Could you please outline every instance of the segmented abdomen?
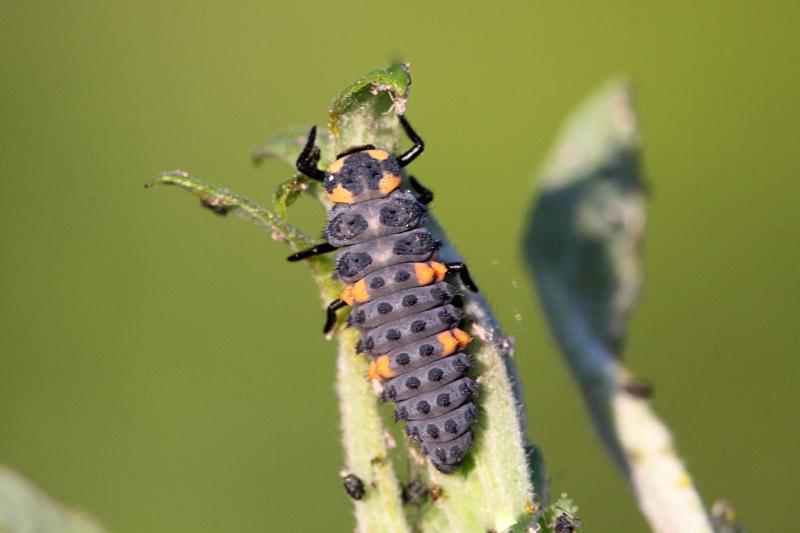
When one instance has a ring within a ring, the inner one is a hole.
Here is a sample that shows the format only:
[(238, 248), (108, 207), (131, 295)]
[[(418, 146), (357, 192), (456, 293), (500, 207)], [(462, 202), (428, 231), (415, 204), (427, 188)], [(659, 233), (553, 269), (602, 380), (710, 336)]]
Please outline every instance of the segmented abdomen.
[(338, 247), (336, 275), (348, 285), (340, 298), (353, 307), (347, 324), (362, 331), (356, 349), (373, 357), (368, 377), (383, 380), (383, 400), (395, 402), (395, 419), (406, 421), (406, 434), (419, 443), (436, 468), (443, 472), (453, 472), (463, 460), (472, 443), (471, 426), (479, 413), (474, 401), (478, 393), (477, 383), (466, 375), (474, 363), (470, 356), (462, 352), (472, 338), (457, 327), (464, 313), (450, 303), (458, 291), (454, 286), (443, 280), (447, 267), (433, 259), (439, 245), (424, 227), (427, 210), (409, 191), (397, 190), (386, 197), (350, 205), (338, 204), (329, 213), (325, 234), (327, 241)]

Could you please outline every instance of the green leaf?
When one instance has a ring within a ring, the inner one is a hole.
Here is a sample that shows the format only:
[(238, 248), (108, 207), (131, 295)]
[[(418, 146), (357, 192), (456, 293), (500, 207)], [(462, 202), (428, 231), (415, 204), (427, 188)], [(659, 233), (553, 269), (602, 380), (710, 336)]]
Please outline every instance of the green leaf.
[(411, 81), (407, 64), (398, 64), (388, 68), (371, 72), (353, 82), (334, 99), (330, 111), (330, 129), (334, 136), (337, 154), (352, 147), (368, 144), (373, 144), (394, 153), (398, 151), (400, 144), (400, 130), (397, 115), (405, 113)]
[(613, 82), (576, 110), (567, 122), (554, 150), (545, 164), (539, 181), (540, 198), (529, 227), (526, 248), (530, 262), (539, 262), (560, 275), (575, 294), (595, 336), (616, 352), (624, 340), (630, 315), (639, 296), (643, 278), (641, 262), (642, 245), (646, 220), (645, 189), (639, 173), (639, 135), (635, 116), (628, 102), (628, 88), (623, 82)]
[(708, 517), (690, 476), (677, 455), (670, 431), (651, 409), (644, 390), (619, 361), (628, 325), (642, 286), (642, 252), (646, 219), (646, 197), (639, 166), (639, 132), (628, 83), (613, 81), (593, 94), (568, 120), (540, 176), (539, 191), (523, 245), (525, 257), (553, 333), (581, 389), (596, 429), (608, 452), (628, 482), (654, 532), (711, 531)]
[[(276, 240), (286, 241), (295, 249), (312, 245), (312, 240), (295, 227), (290, 225), (284, 218), (260, 206), (254, 202), (228, 190), (192, 177), (186, 171), (176, 170), (163, 173), (144, 184), (147, 188), (159, 185), (174, 186), (192, 193), (200, 200), (201, 205), (216, 214), (224, 216), (231, 212), (235, 212), (251, 222), (270, 231)], [(286, 202), (284, 198), (280, 201)]]
[(71, 509), (50, 498), (31, 482), (7, 467), (0, 465), (0, 533), (34, 532), (49, 533), (103, 533), (103, 527), (91, 517), (82, 511)]

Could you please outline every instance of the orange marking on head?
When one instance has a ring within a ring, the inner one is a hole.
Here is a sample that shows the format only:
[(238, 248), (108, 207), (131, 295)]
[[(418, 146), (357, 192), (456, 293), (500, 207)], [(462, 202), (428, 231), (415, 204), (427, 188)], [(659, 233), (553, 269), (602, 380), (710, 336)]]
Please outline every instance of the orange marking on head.
[(372, 380), (389, 378), (394, 376), (394, 373), (389, 366), (390, 361), (388, 355), (382, 355), (372, 361), (369, 366), (368, 371), (368, 379)]
[(338, 184), (333, 191), (327, 194), (328, 198), (335, 203), (343, 203), (348, 204), (353, 203), (353, 193), (344, 188), (341, 184)]
[(327, 172), (331, 174), (334, 174), (338, 172), (342, 167), (347, 157), (347, 156), (340, 158), (333, 162), (328, 168)]
[(429, 263), (431, 267), (435, 272), (435, 276), (437, 281), (441, 281), (445, 276), (448, 270), (445, 264), (438, 262), (433, 261)]
[(371, 157), (376, 160), (381, 161), (386, 160), (390, 154), (384, 150), (374, 149), (372, 150), (367, 150), (366, 153)]
[(466, 332), (458, 328), (454, 328), (451, 332), (458, 341), (458, 348), (461, 349), (465, 348), (472, 340), (472, 336)]
[(454, 336), (452, 332), (448, 330), (437, 335), (436, 340), (441, 344), (443, 349), (441, 354), (444, 356), (449, 355), (455, 352), (459, 345), (458, 339)]
[(383, 195), (387, 195), (393, 191), (398, 188), (401, 182), (401, 177), (397, 175), (388, 172), (384, 172), (382, 177), (379, 181), (379, 190)]

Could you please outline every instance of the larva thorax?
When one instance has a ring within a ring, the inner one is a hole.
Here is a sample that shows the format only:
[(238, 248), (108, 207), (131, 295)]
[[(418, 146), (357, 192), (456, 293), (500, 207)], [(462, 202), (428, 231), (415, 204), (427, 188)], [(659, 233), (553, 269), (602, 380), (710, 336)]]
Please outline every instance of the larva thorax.
[(388, 152), (369, 147), (340, 157), (327, 170), (323, 182), (328, 198), (335, 204), (328, 212), (324, 234), (328, 243), (338, 248), (335, 275), (347, 285), (339, 299), (352, 307), (347, 324), (362, 332), (356, 349), (373, 357), (368, 378), (384, 381), (382, 400), (396, 402), (395, 417), (407, 421), (406, 433), (417, 442), (439, 471), (452, 473), (461, 463), (472, 442), (471, 426), (479, 412), (472, 400), (478, 395), (477, 383), (466, 375), (474, 365), (471, 357), (461, 352), (472, 338), (457, 327), (464, 315), (452, 302), (459, 291), (444, 279), (448, 266), (435, 260), (439, 244), (426, 228), (427, 208), (411, 191), (399, 189), (402, 179), (399, 161)]

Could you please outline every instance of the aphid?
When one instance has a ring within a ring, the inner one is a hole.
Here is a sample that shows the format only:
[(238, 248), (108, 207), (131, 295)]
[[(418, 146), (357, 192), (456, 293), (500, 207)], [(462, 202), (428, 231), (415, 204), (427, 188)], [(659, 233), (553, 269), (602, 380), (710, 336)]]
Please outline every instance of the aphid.
[(478, 291), (464, 263), (442, 263), (435, 259), (439, 244), (425, 226), (428, 211), (426, 205), (432, 201), (433, 193), (414, 178), (409, 178), (410, 190), (401, 189), (402, 169), (423, 152), (424, 144), (403, 115), (399, 116), (400, 124), (415, 146), (396, 157), (371, 145), (357, 147), (339, 155), (326, 171), (318, 169), (319, 150), (315, 148), (316, 128), (312, 128), (296, 166), (299, 171), (323, 184), (328, 197), (334, 204), (327, 214), (325, 242), (294, 254), (288, 258), (292, 262), (338, 249), (335, 276), (347, 285), (339, 297), (328, 305), (324, 333), (330, 332), (336, 324), (336, 311), (348, 305), (352, 308), (347, 324), (362, 332), (356, 349), (373, 357), (367, 378), (384, 382), (382, 399), (396, 403), (395, 419), (407, 420), (406, 433), (419, 444), (437, 469), (446, 473), (455, 472), (472, 444), (471, 426), (479, 413), (474, 401), (478, 393), (477, 383), (466, 375), (473, 365), (471, 357), (462, 352), (472, 337), (458, 327), (464, 312), (451, 304), (459, 291), (444, 279), (448, 273), (457, 273), (463, 285), (472, 291)]
[(403, 503), (407, 505), (409, 504), (418, 502), (428, 495), (428, 487), (419, 479), (415, 478), (402, 486), (401, 496)]
[(558, 515), (555, 522), (554, 533), (575, 533), (581, 526), (581, 521), (576, 517), (563, 510), (562, 514)]
[(361, 500), (365, 493), (365, 489), (363, 481), (360, 478), (353, 474), (349, 474), (344, 477), (343, 484), (345, 490), (350, 497), (355, 500)]

